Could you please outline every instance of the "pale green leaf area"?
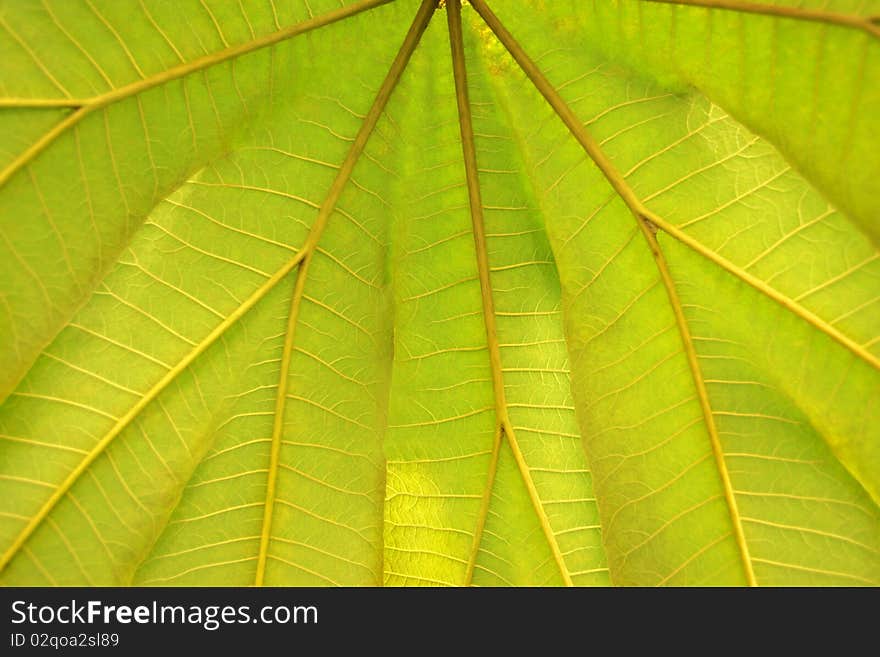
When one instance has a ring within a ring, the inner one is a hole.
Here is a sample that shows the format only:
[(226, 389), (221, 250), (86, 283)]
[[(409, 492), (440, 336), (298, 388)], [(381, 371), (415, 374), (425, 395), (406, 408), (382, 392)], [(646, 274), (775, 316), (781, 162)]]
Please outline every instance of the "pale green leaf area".
[(0, 0), (0, 584), (9, 585), (340, 585), (347, 586), (880, 585), (880, 268), (877, 182), (880, 178), (880, 3), (873, 0), (470, 0), (349, 0)]

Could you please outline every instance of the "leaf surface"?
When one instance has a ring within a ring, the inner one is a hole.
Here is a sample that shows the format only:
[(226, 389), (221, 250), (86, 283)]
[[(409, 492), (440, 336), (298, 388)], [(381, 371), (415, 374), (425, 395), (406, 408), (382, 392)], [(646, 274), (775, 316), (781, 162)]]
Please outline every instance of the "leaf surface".
[(347, 2), (10, 2), (0, 4), (0, 400), (0, 578), (5, 584), (356, 585), (847, 585), (880, 583), (880, 352), (875, 139), (880, 113), (877, 8), (870, 3), (748, 3), (715, 1), (523, 2)]

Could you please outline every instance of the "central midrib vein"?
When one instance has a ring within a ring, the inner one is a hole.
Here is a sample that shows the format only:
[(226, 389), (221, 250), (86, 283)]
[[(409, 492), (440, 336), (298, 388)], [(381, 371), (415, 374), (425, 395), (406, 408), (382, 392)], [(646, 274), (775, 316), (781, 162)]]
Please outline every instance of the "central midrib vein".
[(471, 585), (494, 486), (501, 446), (506, 438), (550, 549), (566, 586), (573, 586), (571, 577), (528, 467), (518, 443), (509, 416), (505, 392), (490, 273), (486, 235), (476, 156), (476, 150), (468, 90), (461, 23), (460, 0), (448, 0), (446, 6), (464, 163), (481, 293), (483, 314), (490, 360), (496, 418), (496, 426), (487, 478), (465, 577), (465, 585)]

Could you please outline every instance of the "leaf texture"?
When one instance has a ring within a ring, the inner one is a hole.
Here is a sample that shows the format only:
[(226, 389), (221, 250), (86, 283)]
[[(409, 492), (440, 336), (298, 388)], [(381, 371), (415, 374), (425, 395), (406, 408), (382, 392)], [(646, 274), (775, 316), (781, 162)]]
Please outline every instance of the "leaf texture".
[(0, 581), (8, 585), (880, 585), (880, 260), (877, 249), (880, 8), (873, 2), (740, 2), (736, 0), (623, 0), (599, 2), (385, 0), (232, 2), (232, 0), (0, 2)]

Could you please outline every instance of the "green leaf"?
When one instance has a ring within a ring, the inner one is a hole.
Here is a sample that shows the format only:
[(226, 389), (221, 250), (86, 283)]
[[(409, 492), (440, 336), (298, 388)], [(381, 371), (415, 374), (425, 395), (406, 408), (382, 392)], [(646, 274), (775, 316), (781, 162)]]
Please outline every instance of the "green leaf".
[(875, 182), (880, 174), (880, 38), (877, 2), (751, 3), (728, 0), (511, 1), (359, 0), (272, 1), (6, 0), (0, 6), (0, 580), (6, 585), (149, 584), (198, 585), (880, 585), (880, 266)]

